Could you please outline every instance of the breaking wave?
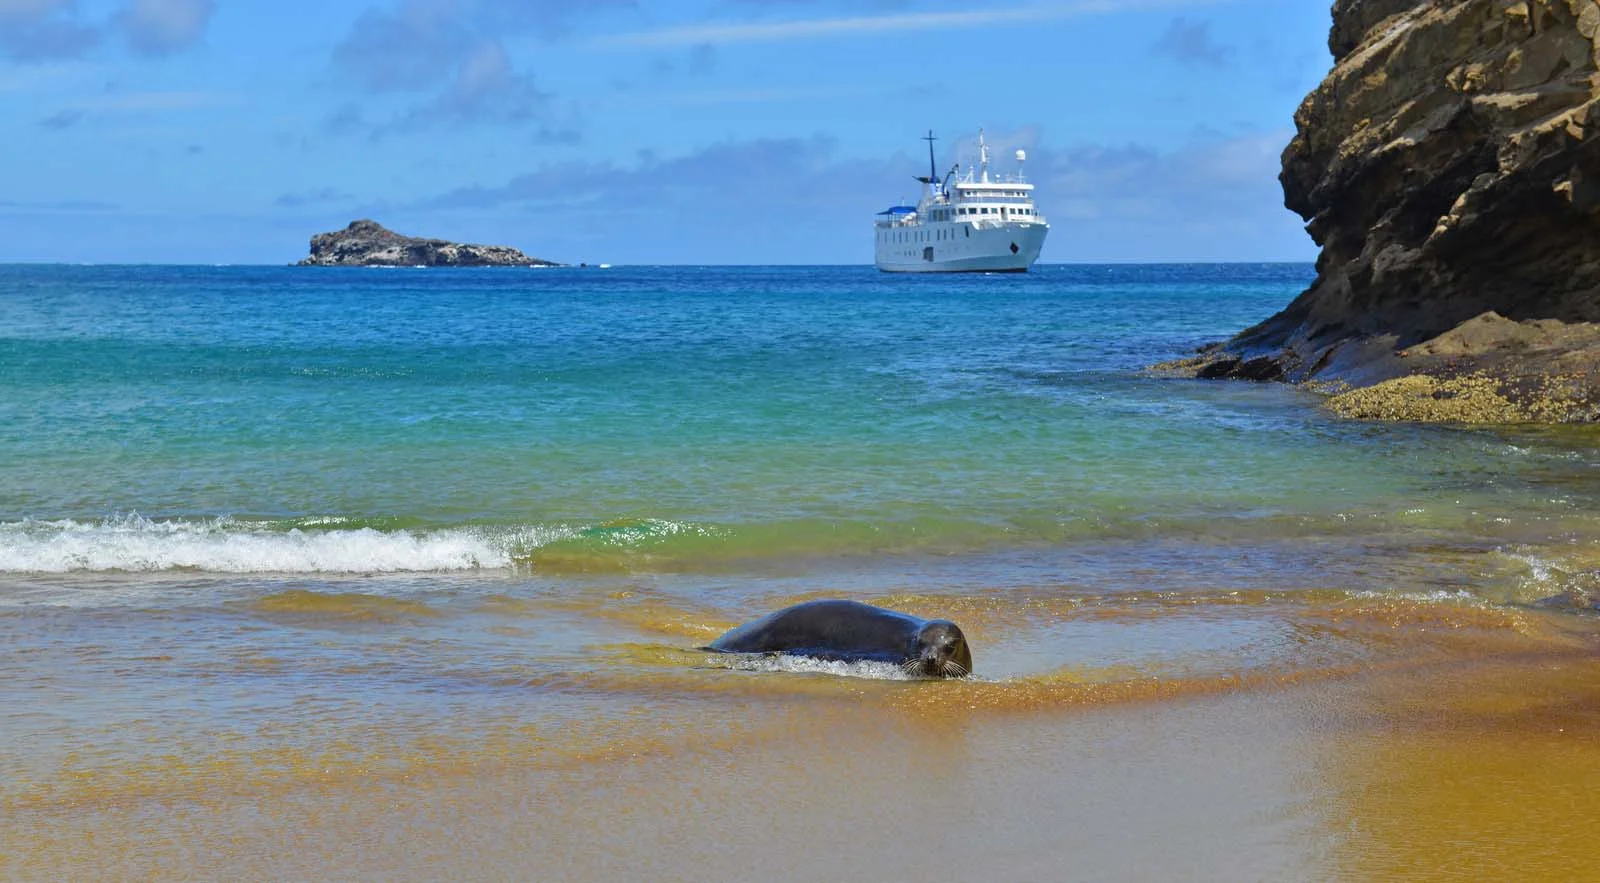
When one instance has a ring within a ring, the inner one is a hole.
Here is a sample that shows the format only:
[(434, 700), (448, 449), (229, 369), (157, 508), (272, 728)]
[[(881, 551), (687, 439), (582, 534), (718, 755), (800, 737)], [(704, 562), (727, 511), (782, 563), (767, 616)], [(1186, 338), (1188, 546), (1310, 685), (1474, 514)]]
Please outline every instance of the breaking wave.
[(595, 523), (427, 525), (395, 518), (369, 519), (334, 516), (311, 516), (280, 520), (220, 518), (165, 520), (130, 514), (99, 520), (26, 520), (0, 523), (0, 573), (143, 573), (173, 571), (228, 573), (416, 573), (519, 568), (554, 570), (646, 566), (660, 554), (693, 554), (700, 542), (715, 542), (722, 532), (704, 526), (654, 519), (628, 519)]
[(135, 514), (99, 521), (20, 521), (0, 524), (0, 572), (23, 573), (196, 571), (226, 573), (352, 573), (452, 571), (510, 566), (514, 543), (472, 528), (432, 530), (385, 530), (369, 527), (314, 529), (227, 519), (156, 521)]

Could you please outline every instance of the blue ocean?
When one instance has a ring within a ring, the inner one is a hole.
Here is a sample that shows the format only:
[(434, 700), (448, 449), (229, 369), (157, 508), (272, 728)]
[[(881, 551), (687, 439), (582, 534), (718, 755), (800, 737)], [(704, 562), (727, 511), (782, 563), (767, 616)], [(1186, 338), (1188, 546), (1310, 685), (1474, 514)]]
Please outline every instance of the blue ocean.
[[(931, 688), (961, 689), (975, 708), (1091, 702), (1108, 686), (1156, 698), (1250, 681), (1329, 677), (1464, 636), (1517, 631), (1550, 600), (1592, 587), (1590, 538), (1600, 535), (1600, 437), (1586, 430), (1373, 424), (1332, 417), (1316, 393), (1283, 385), (1175, 380), (1145, 370), (1269, 317), (1311, 282), (1310, 265), (1042, 265), (1024, 275), (897, 276), (862, 267), (645, 267), (463, 270), (128, 266), (0, 266), (0, 725), (0, 794), (14, 810), (118, 799), (222, 782), (248, 787), (477, 763), (589, 758), (704, 721), (708, 711), (850, 694), (903, 703)], [(974, 647), (975, 677), (965, 685), (899, 683), (894, 668), (788, 659), (719, 659), (697, 649), (731, 626), (792, 602), (846, 596), (962, 623)]]

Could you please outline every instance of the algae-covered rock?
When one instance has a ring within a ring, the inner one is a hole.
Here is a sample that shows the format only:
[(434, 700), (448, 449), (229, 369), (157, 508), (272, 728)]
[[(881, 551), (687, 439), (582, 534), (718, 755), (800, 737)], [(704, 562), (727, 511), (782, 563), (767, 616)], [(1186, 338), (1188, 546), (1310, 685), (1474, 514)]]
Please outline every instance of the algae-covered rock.
[(1326, 403), (1330, 410), (1341, 416), (1358, 419), (1417, 422), (1496, 424), (1539, 422), (1586, 422), (1596, 420), (1596, 408), (1588, 378), (1562, 374), (1507, 377), (1478, 372), (1463, 376), (1443, 377), (1424, 374), (1407, 375), (1332, 395)]

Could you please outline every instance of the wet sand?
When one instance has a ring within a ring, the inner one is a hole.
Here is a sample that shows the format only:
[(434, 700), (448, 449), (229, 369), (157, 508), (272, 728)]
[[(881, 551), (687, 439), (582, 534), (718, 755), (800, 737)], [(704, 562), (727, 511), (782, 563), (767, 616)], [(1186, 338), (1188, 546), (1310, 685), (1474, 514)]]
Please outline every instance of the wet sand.
[(150, 777), (64, 783), (5, 804), (0, 877), (9, 880), (107, 879), (580, 880), (620, 879), (982, 880), (1586, 880), (1600, 878), (1600, 857), (1592, 848), (1593, 821), (1600, 814), (1600, 661), (1592, 619), (1563, 615), (1383, 603), (1380, 610), (1320, 604), (1304, 619), (1372, 636), (1362, 663), (1182, 677), (1086, 678), (1081, 672), (968, 683), (894, 683), (821, 674), (688, 669), (661, 661), (659, 679), (628, 686), (636, 695), (695, 694), (695, 702), (666, 709), (645, 701), (591, 735), (485, 721), (460, 742), (401, 759), (391, 735), (345, 752), (295, 757), (278, 778), (222, 762), (205, 768), (157, 758)]

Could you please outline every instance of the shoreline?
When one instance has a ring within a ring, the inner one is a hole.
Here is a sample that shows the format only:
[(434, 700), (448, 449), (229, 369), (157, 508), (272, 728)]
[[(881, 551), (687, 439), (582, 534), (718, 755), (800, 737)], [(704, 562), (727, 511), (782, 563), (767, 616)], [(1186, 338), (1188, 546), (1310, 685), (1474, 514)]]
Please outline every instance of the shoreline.
[(1540, 320), (1516, 322), (1489, 311), (1429, 340), (1401, 349), (1395, 348), (1396, 335), (1380, 335), (1344, 345), (1346, 364), (1325, 353), (1310, 367), (1296, 349), (1263, 353), (1226, 341), (1207, 344), (1194, 355), (1151, 365), (1146, 371), (1154, 376), (1191, 379), (1283, 382), (1326, 396), (1325, 407), (1338, 416), (1360, 420), (1471, 425), (1558, 424), (1592, 424), (1600, 422), (1600, 324)]

